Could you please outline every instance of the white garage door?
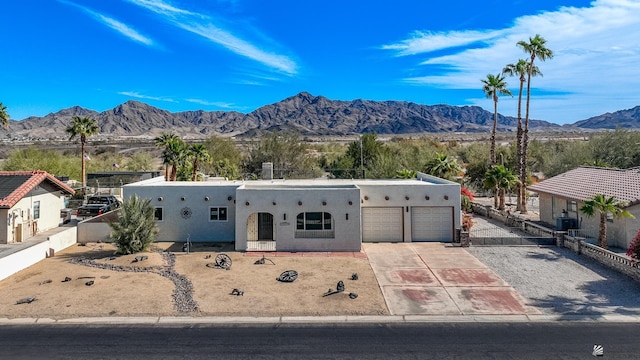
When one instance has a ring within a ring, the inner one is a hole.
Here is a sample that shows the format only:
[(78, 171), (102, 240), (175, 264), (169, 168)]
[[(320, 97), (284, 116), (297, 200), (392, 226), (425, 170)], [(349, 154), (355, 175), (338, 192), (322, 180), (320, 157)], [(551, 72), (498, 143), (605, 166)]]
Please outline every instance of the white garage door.
[(403, 220), (402, 207), (386, 207), (384, 208), (362, 208), (362, 236), (363, 242), (403, 242)]
[(453, 242), (453, 207), (411, 207), (412, 215), (412, 241), (432, 241)]

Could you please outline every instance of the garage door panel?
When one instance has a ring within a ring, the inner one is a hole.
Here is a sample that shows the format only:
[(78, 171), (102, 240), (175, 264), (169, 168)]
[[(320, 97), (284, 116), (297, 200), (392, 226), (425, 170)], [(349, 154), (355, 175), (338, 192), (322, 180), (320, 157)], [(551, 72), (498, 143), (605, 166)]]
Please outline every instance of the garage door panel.
[(363, 242), (403, 242), (403, 218), (402, 207), (386, 207), (384, 208), (362, 208), (362, 236)]
[(412, 241), (436, 241), (449, 242), (453, 241), (453, 207), (412, 207), (412, 212), (411, 216), (412, 220)]

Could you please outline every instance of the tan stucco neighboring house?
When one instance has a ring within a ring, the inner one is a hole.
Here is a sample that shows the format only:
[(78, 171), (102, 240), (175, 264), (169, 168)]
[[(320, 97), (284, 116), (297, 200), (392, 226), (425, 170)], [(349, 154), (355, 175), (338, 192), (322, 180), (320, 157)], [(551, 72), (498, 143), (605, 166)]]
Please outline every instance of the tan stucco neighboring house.
[(64, 206), (64, 196), (68, 194), (74, 194), (74, 190), (47, 172), (39, 171), (22, 171), (0, 172), (0, 220), (4, 220), (0, 225), (0, 244), (14, 243), (23, 241), (39, 233), (60, 226), (60, 211)]
[(608, 197), (614, 196), (617, 200), (623, 203), (625, 209), (635, 216), (635, 219), (623, 217), (608, 219), (607, 234), (609, 245), (626, 249), (640, 228), (640, 167), (625, 169), (619, 169), (588, 167), (579, 167), (531, 186), (528, 189), (539, 194), (540, 214), (540, 220), (560, 230), (579, 228), (586, 232), (597, 232), (599, 225), (599, 216), (590, 217), (580, 212), (583, 202), (596, 194), (602, 194)]

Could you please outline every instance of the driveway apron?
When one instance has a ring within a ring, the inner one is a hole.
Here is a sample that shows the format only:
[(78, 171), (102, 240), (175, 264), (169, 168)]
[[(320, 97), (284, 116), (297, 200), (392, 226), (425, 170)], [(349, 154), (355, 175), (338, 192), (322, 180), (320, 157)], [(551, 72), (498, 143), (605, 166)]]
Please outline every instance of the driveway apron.
[(440, 243), (367, 243), (363, 246), (391, 314), (396, 315), (509, 315), (540, 314), (538, 310), (526, 304), (526, 300), (501, 278), (463, 248)]

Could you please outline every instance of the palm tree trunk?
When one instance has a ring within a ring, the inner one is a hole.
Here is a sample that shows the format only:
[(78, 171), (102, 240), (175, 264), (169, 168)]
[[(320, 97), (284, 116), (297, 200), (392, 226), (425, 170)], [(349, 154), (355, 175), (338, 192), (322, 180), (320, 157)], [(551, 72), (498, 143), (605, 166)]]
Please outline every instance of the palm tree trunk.
[(499, 203), (498, 210), (504, 210), (505, 208), (505, 192), (504, 188), (499, 188), (498, 192), (499, 196)]
[(172, 164), (171, 173), (171, 181), (176, 181), (177, 177), (177, 168), (176, 164)]
[(499, 198), (498, 193), (498, 188), (497, 186), (493, 189), (494, 201), (494, 208), (497, 209), (498, 209), (499, 205), (498, 198)]
[(606, 214), (606, 213), (601, 212), (600, 217), (599, 235), (598, 240), (598, 246), (604, 249), (608, 249), (607, 237)]
[(526, 195), (527, 173), (527, 161), (528, 139), (528, 135), (530, 100), (530, 87), (531, 73), (534, 65), (533, 64), (534, 58), (532, 57), (528, 73), (527, 84), (527, 96), (526, 101), (525, 120), (523, 136), (521, 159), (520, 163), (521, 169), (520, 168), (521, 194), (521, 214), (527, 214)]
[[(520, 177), (521, 171), (522, 143), (523, 131), (522, 127), (521, 110), (522, 93), (523, 91), (524, 78), (521, 76), (520, 84), (518, 100), (517, 121), (516, 158), (517, 168), (516, 172)], [(517, 206), (516, 211), (522, 212), (523, 206), (523, 196), (522, 183), (517, 184)]]
[(82, 191), (83, 197), (86, 193), (86, 179), (85, 158), (85, 142), (81, 142), (81, 174), (82, 180), (81, 178), (82, 184)]
[(165, 181), (170, 181), (169, 166), (169, 164), (165, 164)]
[(490, 155), (491, 163), (492, 165), (496, 165), (496, 142), (497, 120), (497, 107), (498, 99), (496, 94), (495, 93), (493, 97), (494, 103), (494, 119), (491, 137), (491, 142)]
[(198, 164), (197, 160), (195, 160), (193, 166), (193, 168), (192, 181), (196, 181), (197, 177), (197, 174)]

